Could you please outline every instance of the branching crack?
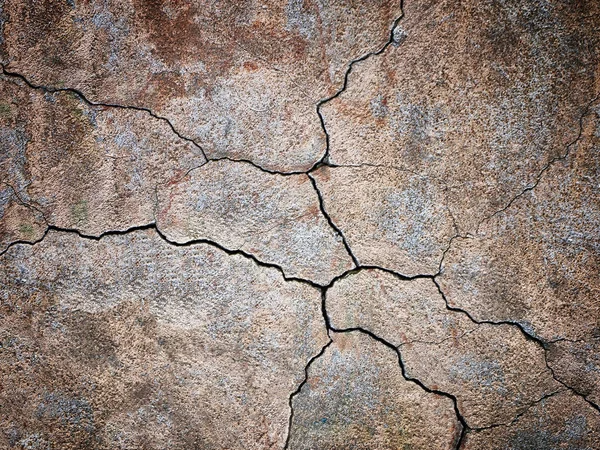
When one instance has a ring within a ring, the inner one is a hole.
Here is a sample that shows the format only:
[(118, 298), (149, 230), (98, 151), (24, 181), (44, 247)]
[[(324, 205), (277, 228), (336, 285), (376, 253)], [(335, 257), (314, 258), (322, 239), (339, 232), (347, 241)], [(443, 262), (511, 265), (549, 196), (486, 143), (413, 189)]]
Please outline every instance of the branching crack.
[(528, 192), (533, 191), (541, 181), (545, 173), (555, 164), (560, 161), (564, 161), (570, 155), (572, 147), (576, 146), (583, 136), (584, 126), (584, 119), (590, 112), (592, 106), (600, 97), (600, 93), (597, 93), (592, 99), (592, 100), (588, 102), (578, 120), (578, 134), (572, 141), (567, 144), (565, 152), (561, 155), (556, 156), (551, 159), (546, 164), (540, 171), (532, 183), (521, 190), (518, 194), (511, 198), (509, 202), (503, 207), (495, 212), (491, 215), (481, 220), (476, 229), (476, 233), (479, 232), (481, 225), (507, 210), (520, 198)]
[(452, 394), (436, 389), (431, 388), (427, 386), (417, 378), (409, 376), (406, 371), (401, 352), (399, 348), (368, 330), (360, 327), (347, 328), (343, 329), (338, 329), (331, 327), (331, 331), (341, 333), (359, 332), (368, 336), (391, 349), (396, 353), (403, 378), (407, 381), (415, 384), (428, 393), (446, 397), (452, 401), (454, 411), (461, 428), (459, 435), (455, 437), (454, 446), (456, 450), (460, 449), (465, 435), (470, 428), (461, 413), (458, 407), (458, 399)]
[(547, 342), (531, 333), (520, 323), (513, 321), (504, 320), (500, 321), (482, 320), (475, 319), (467, 310), (450, 305), (444, 293), (436, 279), (433, 276), (432, 279), (436, 286), (445, 303), (446, 308), (450, 311), (463, 314), (468, 317), (469, 320), (478, 325), (483, 324), (498, 326), (505, 325), (516, 327), (526, 339), (535, 343), (544, 351), (544, 362), (547, 368), (554, 380), (584, 400), (595, 410), (600, 414), (600, 406), (588, 399), (586, 395), (580, 392), (575, 388), (567, 384), (559, 378), (548, 362), (549, 343), (550, 344), (557, 341)]

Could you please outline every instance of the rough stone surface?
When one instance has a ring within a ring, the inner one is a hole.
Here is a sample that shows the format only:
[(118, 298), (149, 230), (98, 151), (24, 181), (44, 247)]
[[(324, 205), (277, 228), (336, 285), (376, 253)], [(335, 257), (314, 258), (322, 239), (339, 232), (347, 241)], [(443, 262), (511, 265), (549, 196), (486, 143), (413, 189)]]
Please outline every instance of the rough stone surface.
[(395, 351), (380, 345), (364, 334), (355, 332), (347, 334), (333, 333), (333, 344), (328, 347), (322, 357), (310, 366), (307, 382), (293, 401), (294, 411), (289, 449), (332, 449), (349, 448), (372, 449), (452, 449), (458, 439), (462, 427), (454, 414), (452, 402), (449, 398), (427, 392), (403, 378)]
[(590, 109), (583, 122), (582, 136), (564, 160), (558, 161), (549, 168), (535, 188), (516, 199), (510, 207), (484, 223), (476, 235), (463, 239), (456, 239), (445, 257), (439, 281), (451, 304), (467, 310), (479, 320), (510, 321), (518, 322), (531, 333), (547, 341), (566, 338), (573, 340), (582, 339), (598, 333), (600, 306), (598, 299), (600, 283), (600, 150), (600, 104), (596, 103)]
[(86, 234), (99, 235), (108, 230), (122, 230), (154, 221), (157, 187), (176, 180), (206, 161), (198, 148), (174, 134), (166, 122), (155, 118), (146, 112), (128, 109), (91, 106), (72, 92), (50, 93), (30, 88), (18, 79), (0, 76), (0, 134), (2, 141), (2, 152), (0, 156), (0, 175), (2, 182), (2, 208), (0, 212), (0, 227), (5, 230), (0, 243), (4, 248), (8, 242), (18, 239), (32, 241), (40, 238), (43, 232), (43, 222), (65, 228), (74, 228)]
[(472, 231), (481, 220), (504, 206), (515, 195), (534, 181), (542, 168), (553, 158), (564, 153), (566, 147), (578, 136), (578, 120), (597, 89), (598, 57), (600, 42), (597, 25), (600, 3), (591, 1), (528, 1), (466, 2), (423, 0), (405, 2), (405, 16), (398, 26), (399, 45), (388, 47), (382, 57), (368, 59), (351, 72), (347, 89), (338, 97), (324, 106), (323, 113), (330, 138), (330, 162), (341, 165), (373, 164), (406, 169), (429, 176), (439, 189), (447, 187), (449, 207), (456, 219), (461, 233)]
[(555, 450), (600, 450), (600, 2), (593, 0), (393, 0), (145, 0), (0, 0), (0, 448), (10, 450), (350, 449)]
[(473, 433), (468, 433), (465, 440), (464, 450), (506, 450), (539, 449), (555, 450), (566, 449), (596, 449), (600, 440), (600, 418), (597, 412), (577, 396), (566, 392), (562, 392), (540, 402), (508, 426), (500, 427)]
[(173, 0), (142, 1), (136, 0), (37, 2), (31, 5), (17, 0), (3, 1), (1, 58), (14, 71), (25, 75), (37, 84), (58, 87), (68, 86), (81, 90), (91, 101), (145, 107), (162, 116), (168, 117), (178, 130), (201, 143), (210, 157), (226, 156), (249, 159), (271, 169), (288, 170), (306, 170), (321, 158), (325, 150), (325, 139), (315, 108), (318, 102), (336, 93), (341, 87), (349, 61), (379, 49), (389, 40), (392, 25), (401, 12), (399, 2), (390, 0), (362, 1), (275, 1), (267, 0), (240, 2), (236, 0), (217, 1), (201, 0), (183, 4)]
[(507, 325), (499, 326), (473, 323), (466, 315), (447, 310), (444, 301), (431, 279), (400, 280), (392, 274), (370, 269), (342, 279), (331, 288), (327, 296), (327, 308), (333, 328), (337, 330), (360, 328), (371, 332), (400, 349), (408, 375), (422, 381), (425, 385), (454, 395), (463, 416), (470, 427), (479, 428), (507, 422), (532, 403), (561, 387), (554, 379), (544, 360), (544, 351), (536, 343), (527, 340), (519, 330)]
[(32, 441), (55, 448), (253, 448), (282, 447), (286, 436), (289, 413), (288, 398), (302, 380), (306, 363), (328, 340), (321, 316), (319, 291), (305, 284), (284, 281), (277, 270), (260, 267), (242, 256), (231, 256), (206, 244), (175, 248), (161, 239), (152, 229), (119, 236), (108, 236), (99, 241), (84, 240), (72, 233), (52, 232), (37, 246), (15, 245), (2, 257), (0, 273), (2, 300), (0, 331), (0, 372), (3, 380), (0, 400), (2, 404), (0, 446), (23, 446)]
[(208, 164), (191, 172), (188, 176), (159, 193), (159, 210), (157, 222), (162, 231), (171, 239), (178, 242), (186, 242), (196, 239), (207, 239), (216, 241), (230, 249), (239, 249), (257, 256), (260, 260), (281, 266), (287, 275), (309, 279), (325, 285), (334, 277), (355, 266), (340, 237), (330, 226), (321, 212), (318, 197), (307, 175), (284, 176), (266, 173), (248, 164), (221, 161)]
[(346, 237), (351, 249), (361, 265), (384, 267), (409, 276), (437, 273), (442, 256), (455, 232), (452, 218), (447, 208), (443, 190), (437, 188), (428, 178), (400, 170), (387, 171), (383, 169), (370, 167), (335, 168), (323, 167), (314, 172), (315, 180), (323, 196), (325, 209)]

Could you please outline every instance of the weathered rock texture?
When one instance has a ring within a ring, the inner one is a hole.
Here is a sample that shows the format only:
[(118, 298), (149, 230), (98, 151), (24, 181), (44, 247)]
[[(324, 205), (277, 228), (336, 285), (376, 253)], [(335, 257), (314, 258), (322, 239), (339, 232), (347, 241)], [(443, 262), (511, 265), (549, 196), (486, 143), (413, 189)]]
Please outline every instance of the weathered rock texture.
[(176, 1), (172, 0), (0, 0), (0, 448), (49, 450), (306, 449), (600, 450), (600, 2), (589, 0), (405, 1), (375, 0)]

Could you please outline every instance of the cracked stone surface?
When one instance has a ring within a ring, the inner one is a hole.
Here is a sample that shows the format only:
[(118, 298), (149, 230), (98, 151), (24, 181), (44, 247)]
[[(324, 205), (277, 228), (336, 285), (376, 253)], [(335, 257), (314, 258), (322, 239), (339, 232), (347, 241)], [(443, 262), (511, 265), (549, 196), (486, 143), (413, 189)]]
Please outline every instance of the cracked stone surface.
[(2, 59), (11, 69), (30, 78), (34, 83), (47, 86), (76, 88), (92, 101), (144, 107), (170, 119), (178, 130), (201, 143), (211, 157), (225, 156), (248, 159), (274, 170), (306, 170), (320, 159), (325, 149), (325, 138), (315, 110), (317, 102), (336, 93), (341, 87), (349, 61), (379, 49), (388, 39), (393, 22), (401, 14), (399, 2), (390, 0), (362, 1), (218, 1), (201, 0), (183, 4), (173, 0), (142, 1), (132, 0), (53, 2), (49, 0), (32, 4), (9, 0), (2, 7), (3, 36), (0, 53)]
[(33, 89), (13, 78), (0, 77), (0, 128), (2, 147), (0, 170), (3, 214), (0, 218), (0, 228), (4, 231), (0, 240), (3, 250), (10, 241), (19, 240), (33, 241), (42, 237), (45, 222), (59, 227), (76, 229), (85, 234), (98, 235), (108, 230), (124, 229), (153, 222), (157, 186), (176, 181), (191, 169), (206, 162), (201, 151), (193, 145), (174, 134), (166, 122), (154, 118), (144, 111), (92, 106), (71, 92), (50, 93)]
[(287, 275), (310, 279), (325, 286), (336, 276), (354, 267), (340, 236), (330, 227), (320, 209), (318, 197), (307, 175), (284, 176), (266, 173), (248, 164), (220, 161), (211, 163), (193, 171), (185, 178), (159, 193), (159, 210), (157, 222), (162, 231), (171, 239), (178, 242), (186, 242), (196, 239), (207, 239), (221, 243), (228, 248), (246, 251), (265, 261), (281, 266)]
[(350, 75), (347, 90), (323, 107), (323, 114), (330, 139), (330, 161), (337, 165), (373, 164), (408, 169), (433, 179), (430, 183), (447, 190), (449, 208), (455, 217), (461, 233), (471, 232), (481, 220), (501, 208), (515, 195), (535, 180), (538, 173), (551, 159), (561, 155), (578, 134), (578, 120), (597, 88), (598, 54), (600, 43), (597, 23), (600, 6), (599, 2), (539, 1), (466, 2), (422, 0), (406, 2), (398, 34), (399, 45), (388, 47), (380, 58), (371, 58), (357, 66)]
[(328, 340), (321, 316), (319, 291), (303, 283), (284, 281), (277, 270), (258, 266), (242, 256), (231, 256), (204, 243), (188, 247), (175, 247), (162, 240), (153, 230), (146, 230), (119, 236), (108, 236), (99, 241), (81, 239), (74, 233), (51, 232), (38, 246), (16, 245), (2, 256), (1, 272), (2, 306), (0, 371), (2, 375), (2, 447), (20, 445), (33, 439), (44, 439), (54, 448), (250, 448), (281, 447), (285, 439), (289, 412), (288, 397), (303, 378), (306, 363)]
[(454, 395), (468, 425), (474, 429), (510, 421), (515, 415), (543, 396), (562, 387), (553, 378), (545, 363), (543, 350), (534, 341), (528, 341), (518, 329), (505, 325), (475, 324), (465, 315), (448, 310), (440, 293), (430, 279), (400, 280), (394, 275), (376, 270), (368, 270), (342, 279), (331, 288), (327, 297), (327, 308), (333, 329), (340, 330), (360, 328), (371, 332), (400, 349), (408, 375), (422, 381), (426, 385)]
[(438, 188), (428, 179), (412, 173), (371, 167), (333, 168), (323, 167), (314, 172), (314, 178), (324, 198), (325, 208), (343, 233), (361, 265), (385, 267), (409, 276), (437, 273), (440, 261), (450, 239), (455, 233), (452, 219), (445, 205), (444, 191)]
[(309, 367), (307, 381), (293, 401), (294, 411), (289, 449), (332, 449), (347, 448), (378, 449), (382, 448), (451, 449), (457, 441), (461, 427), (455, 416), (451, 400), (436, 394), (425, 392), (418, 386), (403, 378), (395, 351), (380, 345), (364, 334), (354, 332), (349, 334), (333, 333), (333, 342), (321, 357)]
[(600, 2), (591, 0), (463, 0), (273, 0), (150, 0), (0, 0), (0, 448), (10, 450), (349, 449), (556, 450), (600, 450)]
[(567, 157), (550, 167), (535, 188), (516, 199), (509, 209), (498, 214), (483, 224), (476, 235), (463, 239), (456, 239), (445, 257), (439, 282), (451, 305), (466, 309), (478, 319), (519, 322), (530, 332), (546, 341), (561, 339), (585, 339), (598, 333), (600, 270), (599, 248), (600, 198), (600, 103), (595, 103), (583, 120), (582, 136)]
[(464, 450), (470, 450), (486, 448), (491, 450), (518, 449), (596, 449), (600, 438), (600, 419), (597, 412), (577, 396), (566, 392), (562, 392), (540, 402), (508, 426), (495, 428), (466, 435)]

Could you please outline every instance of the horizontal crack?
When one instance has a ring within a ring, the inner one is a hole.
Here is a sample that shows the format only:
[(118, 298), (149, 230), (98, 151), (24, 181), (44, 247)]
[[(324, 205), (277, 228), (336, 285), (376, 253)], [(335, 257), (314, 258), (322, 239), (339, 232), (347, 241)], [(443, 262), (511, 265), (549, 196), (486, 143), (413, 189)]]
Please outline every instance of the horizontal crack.
[(153, 223), (133, 227), (123, 230), (110, 230), (97, 235), (91, 235), (83, 233), (76, 229), (64, 228), (53, 225), (49, 225), (41, 238), (34, 241), (26, 241), (22, 240), (11, 242), (6, 249), (0, 252), (0, 257), (7, 252), (15, 245), (36, 245), (44, 240), (50, 231), (75, 234), (84, 239), (99, 241), (105, 237), (115, 235), (126, 235), (137, 231), (146, 230), (154, 230), (162, 240), (171, 245), (179, 247), (187, 247), (205, 244), (218, 249), (229, 255), (239, 255), (254, 262), (258, 266), (275, 269), (279, 271), (285, 281), (302, 283), (310, 286), (315, 289), (320, 290), (323, 286), (308, 279), (297, 277), (291, 277), (287, 275), (282, 267), (276, 264), (266, 262), (259, 259), (255, 256), (240, 249), (230, 249), (216, 242), (206, 239), (197, 239), (188, 241), (181, 243), (170, 239)]
[(170, 120), (165, 117), (156, 114), (148, 108), (130, 105), (123, 105), (110, 103), (94, 102), (90, 100), (80, 91), (74, 88), (58, 88), (39, 85), (34, 84), (23, 75), (15, 72), (8, 71), (5, 65), (1, 63), (2, 73), (7, 76), (19, 79), (32, 89), (39, 90), (50, 93), (54, 93), (65, 92), (77, 95), (83, 102), (91, 106), (97, 106), (109, 108), (113, 108), (133, 110), (147, 113), (155, 119), (163, 121), (169, 126), (173, 133), (177, 135), (181, 139), (193, 145), (198, 149), (199, 149), (205, 160), (209, 160), (202, 147), (192, 139), (184, 136), (178, 132)]

